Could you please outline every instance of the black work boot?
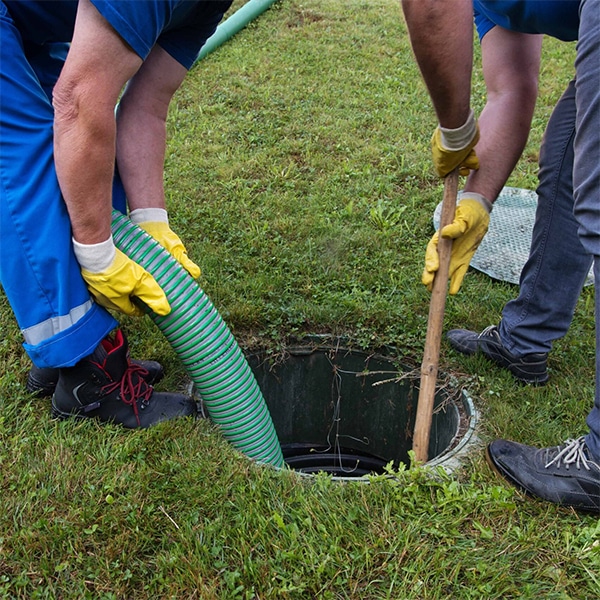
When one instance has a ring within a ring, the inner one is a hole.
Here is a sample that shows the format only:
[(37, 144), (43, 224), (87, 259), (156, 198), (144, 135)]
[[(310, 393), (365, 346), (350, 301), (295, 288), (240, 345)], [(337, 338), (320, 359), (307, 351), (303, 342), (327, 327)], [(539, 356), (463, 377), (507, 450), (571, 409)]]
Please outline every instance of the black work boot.
[(127, 428), (146, 428), (163, 421), (186, 416), (195, 416), (198, 408), (192, 398), (181, 394), (155, 392), (143, 377), (144, 369), (128, 360), (127, 342), (121, 330), (117, 330), (113, 339), (105, 338), (94, 353), (73, 367), (59, 369), (58, 381), (52, 400), (52, 415), (57, 418), (95, 418), (102, 422), (108, 422), (120, 424)]
[[(59, 368), (40, 368), (32, 365), (27, 377), (26, 388), (28, 392), (39, 397), (45, 397), (50, 396), (54, 393), (59, 377)], [(145, 360), (130, 360), (131, 363), (141, 368), (140, 375), (148, 384), (153, 385), (159, 382), (164, 377), (164, 370), (161, 364), (157, 361)]]

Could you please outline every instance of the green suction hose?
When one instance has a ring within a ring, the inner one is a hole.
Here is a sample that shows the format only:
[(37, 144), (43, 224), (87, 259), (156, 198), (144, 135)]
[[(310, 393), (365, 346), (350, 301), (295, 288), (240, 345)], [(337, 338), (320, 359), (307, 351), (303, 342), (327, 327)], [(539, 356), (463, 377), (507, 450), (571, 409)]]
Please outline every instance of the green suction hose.
[(270, 7), (277, 0), (250, 0), (218, 26), (214, 34), (208, 38), (198, 55), (195, 62), (197, 62), (219, 47)]
[(169, 315), (162, 317), (150, 312), (149, 315), (170, 343), (185, 367), (199, 393), (212, 421), (218, 425), (226, 439), (241, 452), (258, 461), (280, 467), (284, 466), (283, 455), (268, 408), (249, 365), (229, 329), (198, 284), (161, 245), (118, 211), (113, 211), (112, 230), (115, 246), (153, 275), (165, 293), (172, 309)]

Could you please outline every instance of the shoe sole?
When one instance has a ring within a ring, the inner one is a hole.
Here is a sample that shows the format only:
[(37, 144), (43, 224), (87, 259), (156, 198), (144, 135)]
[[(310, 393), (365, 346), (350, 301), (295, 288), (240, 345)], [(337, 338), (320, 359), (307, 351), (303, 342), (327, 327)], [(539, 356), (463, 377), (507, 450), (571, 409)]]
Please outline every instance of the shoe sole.
[(73, 418), (80, 420), (86, 419), (93, 418), (81, 412), (65, 412), (59, 409), (56, 405), (52, 397), (51, 408), (51, 415), (53, 419), (60, 420), (65, 420)]
[[(98, 419), (94, 416), (89, 416), (80, 412), (65, 412), (61, 410), (55, 405), (54, 400), (52, 400), (51, 409), (51, 415), (52, 419), (63, 421), (70, 419), (82, 420), (87, 419), (95, 419), (100, 423), (109, 423), (111, 422)], [(187, 415), (181, 415), (176, 418), (187, 418), (192, 417), (195, 419), (209, 419), (203, 412), (201, 414), (199, 405), (196, 401), (196, 413)], [(126, 425), (124, 429), (130, 429)]]
[[(523, 363), (518, 363), (512, 362), (502, 354), (490, 348), (485, 348), (481, 347), (481, 352), (486, 358), (502, 368), (508, 370), (513, 376), (519, 382), (535, 386), (545, 386), (549, 380), (549, 376), (547, 372), (540, 374), (523, 372)], [(530, 363), (532, 366), (544, 364), (539, 362), (537, 363)]]
[(77, 413), (65, 413), (56, 408), (53, 404), (51, 408), (51, 413), (52, 419), (59, 420), (66, 420), (71, 418), (81, 419), (86, 418), (81, 415)]
[(40, 397), (47, 397), (53, 394), (57, 384), (57, 382), (53, 382), (41, 381), (37, 379), (29, 372), (26, 384), (26, 388), (27, 392), (33, 395)]
[(544, 386), (549, 380), (549, 376), (545, 368), (545, 361), (528, 363), (533, 367), (538, 367), (533, 373), (529, 373), (523, 368), (527, 366), (527, 363), (517, 362), (513, 362), (500, 352), (499, 352), (487, 342), (478, 342), (475, 350), (469, 345), (461, 345), (456, 341), (449, 339), (450, 346), (456, 351), (466, 356), (473, 356), (479, 352), (487, 359), (500, 367), (509, 371), (518, 382), (535, 386)]

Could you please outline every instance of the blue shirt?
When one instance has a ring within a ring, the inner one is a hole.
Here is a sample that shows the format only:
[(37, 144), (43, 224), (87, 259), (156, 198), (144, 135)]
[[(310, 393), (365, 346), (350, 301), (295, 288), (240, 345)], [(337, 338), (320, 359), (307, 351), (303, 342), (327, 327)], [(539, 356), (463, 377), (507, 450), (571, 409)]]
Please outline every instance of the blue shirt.
[[(100, 13), (141, 58), (145, 59), (154, 45), (158, 44), (174, 58), (188, 69), (192, 66), (202, 46), (214, 32), (224, 13), (231, 4), (231, 0), (90, 0)], [(6, 5), (25, 43), (37, 45), (58, 42), (68, 42), (72, 39), (78, 0), (5, 0)]]
[(579, 21), (579, 10), (580, 0), (473, 0), (476, 29), (480, 39), (496, 25), (515, 32), (535, 34), (545, 34), (563, 41), (573, 41), (578, 39)]

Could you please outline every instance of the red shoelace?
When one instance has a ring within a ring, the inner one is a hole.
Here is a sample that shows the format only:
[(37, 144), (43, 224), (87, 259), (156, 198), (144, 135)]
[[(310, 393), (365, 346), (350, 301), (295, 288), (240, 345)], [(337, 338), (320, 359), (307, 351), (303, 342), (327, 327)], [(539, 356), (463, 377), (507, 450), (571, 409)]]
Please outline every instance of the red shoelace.
[(109, 394), (118, 389), (121, 400), (126, 404), (132, 406), (139, 427), (141, 425), (139, 414), (139, 403), (147, 405), (153, 392), (153, 388), (146, 382), (145, 378), (148, 374), (147, 370), (139, 365), (129, 362), (128, 367), (123, 376), (120, 380), (103, 386), (103, 391)]

